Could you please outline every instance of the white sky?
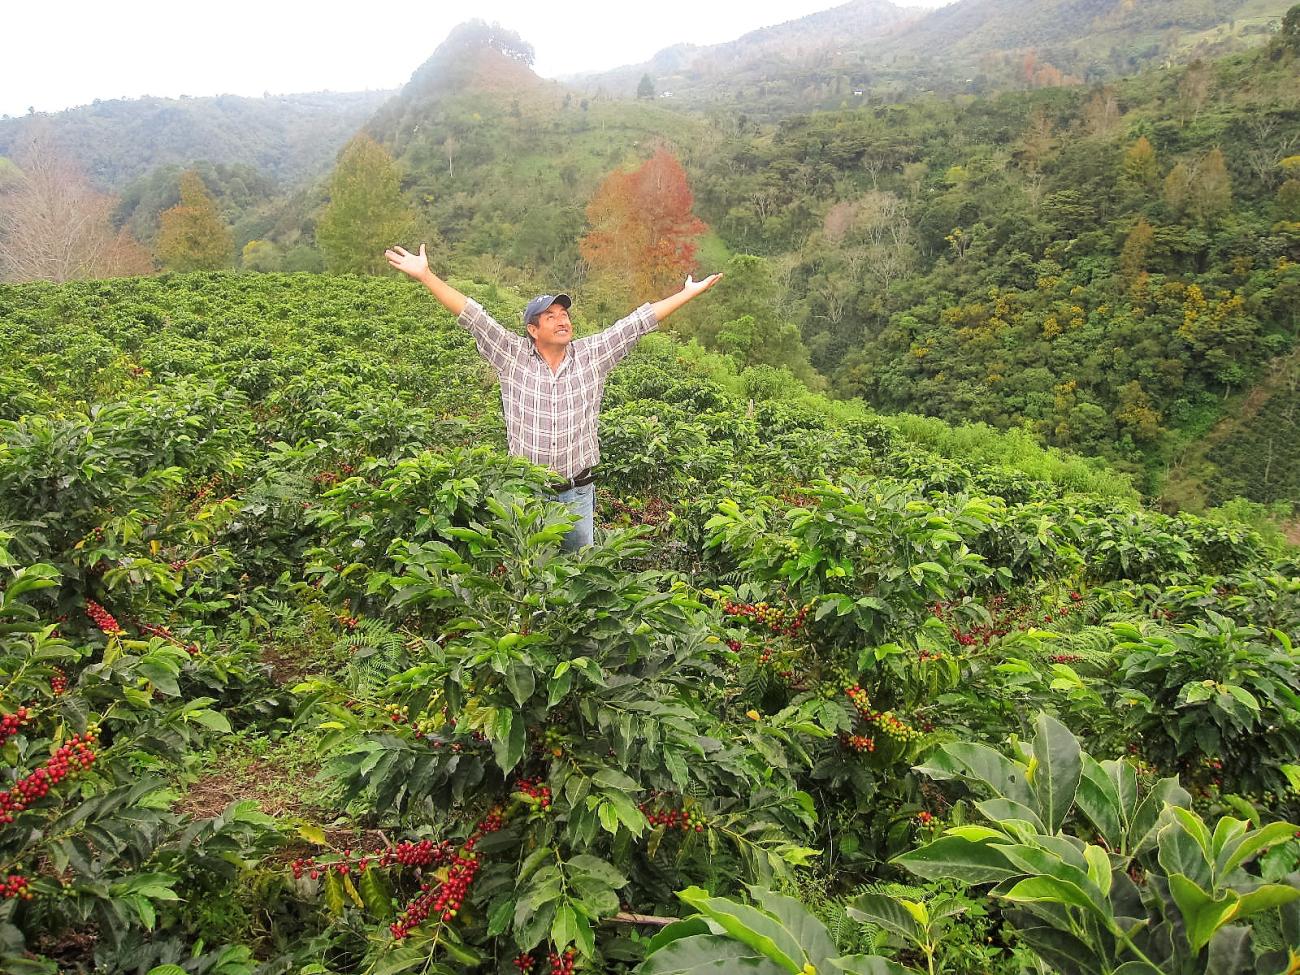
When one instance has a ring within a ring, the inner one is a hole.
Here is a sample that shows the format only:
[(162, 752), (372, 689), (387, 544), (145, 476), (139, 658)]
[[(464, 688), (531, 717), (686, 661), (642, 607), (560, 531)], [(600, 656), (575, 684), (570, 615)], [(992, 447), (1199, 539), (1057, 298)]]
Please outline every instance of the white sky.
[[(675, 42), (708, 44), (731, 40), (746, 32), (839, 5), (844, 0), (751, 0), (702, 3), (697, 0), (656, 0), (626, 4), (592, 0), (556, 3), (534, 0), (485, 0), (458, 6), (404, 2), (346, 5), (298, 0), (227, 0), (205, 5), (147, 0), (120, 3), (80, 0), (8, 4), (0, 18), (4, 49), (0, 59), (0, 114), (23, 115), (30, 106), (43, 113), (120, 97), (234, 94), (252, 96), (330, 90), (338, 92), (399, 88), (457, 24), (475, 17), (510, 28), (535, 47), (537, 74), (550, 77), (640, 62)], [(901, 0), (900, 5), (937, 7), (951, 0)]]

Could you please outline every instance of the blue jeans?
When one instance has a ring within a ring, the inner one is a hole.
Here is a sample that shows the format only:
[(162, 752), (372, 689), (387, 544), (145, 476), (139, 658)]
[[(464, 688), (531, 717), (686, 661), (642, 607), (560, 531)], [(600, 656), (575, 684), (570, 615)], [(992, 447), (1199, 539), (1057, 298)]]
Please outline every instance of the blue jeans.
[(580, 515), (581, 519), (569, 532), (561, 543), (564, 550), (575, 552), (581, 548), (592, 544), (594, 539), (594, 503), (595, 485), (593, 483), (567, 490), (557, 494), (556, 499), (566, 505), (573, 514)]

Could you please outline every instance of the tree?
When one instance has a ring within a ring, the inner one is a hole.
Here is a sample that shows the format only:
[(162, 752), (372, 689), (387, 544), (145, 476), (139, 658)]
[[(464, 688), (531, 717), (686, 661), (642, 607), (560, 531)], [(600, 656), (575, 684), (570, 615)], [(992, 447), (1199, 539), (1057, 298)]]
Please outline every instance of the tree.
[(1137, 223), (1127, 236), (1120, 257), (1120, 267), (1121, 275), (1126, 285), (1130, 285), (1145, 269), (1146, 261), (1154, 243), (1154, 234), (1153, 229), (1144, 216), (1140, 216)]
[(1155, 187), (1159, 180), (1159, 168), (1155, 149), (1146, 136), (1142, 136), (1125, 151), (1122, 166), (1123, 174), (1130, 182), (1149, 190)]
[(1095, 92), (1084, 108), (1085, 124), (1089, 135), (1096, 137), (1106, 137), (1117, 127), (1120, 117), (1118, 99), (1114, 88), (1107, 86)]
[(1203, 61), (1197, 59), (1187, 66), (1178, 87), (1179, 107), (1182, 123), (1185, 125), (1189, 117), (1195, 119), (1203, 107), (1210, 93), (1212, 80), (1209, 68)]
[(0, 193), (0, 280), (20, 281), (41, 279), (56, 281), (151, 274), (155, 270), (151, 254), (125, 229), (114, 229), (111, 218), (118, 202), (115, 197), (95, 191), (81, 172), (59, 153), (47, 132), (38, 130), (17, 156)]
[(1277, 201), (1279, 219), (1285, 222), (1300, 223), (1300, 155), (1285, 158), (1281, 162), (1280, 167), (1287, 178), (1277, 192)]
[(1160, 425), (1161, 415), (1152, 405), (1151, 399), (1137, 380), (1132, 380), (1118, 390), (1119, 405), (1113, 415), (1121, 431), (1129, 433), (1136, 442), (1150, 443), (1157, 439), (1163, 431)]
[(1198, 165), (1192, 184), (1191, 208), (1197, 217), (1204, 221), (1210, 220), (1230, 210), (1232, 202), (1232, 192), (1231, 181), (1222, 151), (1216, 146)]
[(241, 262), (244, 270), (263, 272), (271, 272), (283, 270), (284, 256), (282, 250), (278, 245), (271, 241), (256, 239), (248, 242), (241, 251)]
[(733, 357), (741, 368), (763, 365), (788, 369), (805, 383), (815, 385), (820, 381), (811, 365), (799, 328), (788, 311), (789, 300), (778, 281), (772, 263), (763, 257), (742, 254), (731, 257), (724, 270), (727, 287), (713, 291), (718, 300), (710, 305), (706, 316), (697, 327), (698, 334), (704, 342)]
[(1188, 167), (1183, 161), (1179, 161), (1167, 175), (1164, 182), (1164, 197), (1166, 205), (1176, 214), (1180, 216), (1185, 212), (1189, 205), (1192, 193), (1191, 188), (1192, 174)]
[(362, 134), (352, 139), (344, 149), (331, 179), (329, 190), (330, 199), (317, 225), (316, 237), (329, 271), (337, 273), (380, 273), (387, 268), (383, 250), (408, 238), (415, 225), (414, 216), (401, 195), (399, 171), (388, 151), (368, 135)]
[(1275, 43), (1281, 48), (1300, 53), (1300, 3), (1288, 9), (1282, 19), (1279, 34)]
[(1028, 172), (1037, 172), (1045, 158), (1055, 149), (1057, 142), (1054, 126), (1054, 120), (1044, 107), (1040, 106), (1034, 110), (1022, 139), (1023, 155)]
[(680, 163), (670, 151), (660, 146), (648, 161), (631, 173), (616, 171), (604, 179), (587, 208), (587, 218), (592, 229), (580, 242), (581, 255), (594, 269), (621, 276), (636, 294), (647, 295), (678, 286), (685, 275), (695, 268), (695, 238), (709, 229), (692, 211), (693, 197)]
[(655, 88), (652, 77), (647, 73), (643, 75), (636, 92), (636, 98), (655, 98)]
[(233, 234), (216, 209), (216, 205), (197, 171), (191, 170), (182, 174), (180, 182), (180, 203), (161, 214), (157, 248), (159, 258), (167, 269), (181, 272), (227, 268), (232, 264), (234, 253)]

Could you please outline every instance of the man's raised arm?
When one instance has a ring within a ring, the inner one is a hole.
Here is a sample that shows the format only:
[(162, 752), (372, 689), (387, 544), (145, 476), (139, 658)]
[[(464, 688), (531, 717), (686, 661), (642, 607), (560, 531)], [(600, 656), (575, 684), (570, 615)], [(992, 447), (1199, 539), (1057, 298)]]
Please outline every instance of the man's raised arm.
[(656, 327), (661, 321), (688, 301), (707, 290), (723, 277), (718, 273), (696, 282), (689, 275), (681, 292), (652, 303), (645, 303), (629, 315), (608, 328), (590, 337), (579, 340), (594, 357), (598, 368), (603, 372), (607, 372), (623, 358), (640, 338)]
[(429, 267), (424, 243), (422, 243), (418, 254), (411, 254), (399, 245), (385, 251), (385, 256), (393, 267), (425, 285), (442, 304), (454, 315), (460, 317), (469, 299), (463, 294), (433, 274)]
[(397, 246), (384, 251), (390, 265), (425, 285), (441, 304), (457, 317), (457, 322), (468, 330), (474, 336), (479, 352), (499, 373), (507, 368), (526, 340), (501, 326), (478, 304), (433, 274), (429, 267), (424, 244), (421, 244), (419, 254), (412, 254)]

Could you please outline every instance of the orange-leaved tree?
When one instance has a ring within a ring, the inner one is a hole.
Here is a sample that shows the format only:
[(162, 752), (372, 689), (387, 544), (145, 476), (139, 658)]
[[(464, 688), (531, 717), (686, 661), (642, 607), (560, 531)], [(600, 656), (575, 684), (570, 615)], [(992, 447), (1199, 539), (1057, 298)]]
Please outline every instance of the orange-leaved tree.
[(615, 171), (598, 188), (586, 211), (591, 230), (580, 243), (581, 256), (598, 272), (610, 272), (625, 281), (644, 300), (676, 286), (695, 266), (695, 238), (707, 230), (707, 226), (692, 213), (693, 197), (682, 166), (668, 149), (661, 147), (645, 163), (632, 172)]

